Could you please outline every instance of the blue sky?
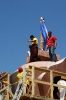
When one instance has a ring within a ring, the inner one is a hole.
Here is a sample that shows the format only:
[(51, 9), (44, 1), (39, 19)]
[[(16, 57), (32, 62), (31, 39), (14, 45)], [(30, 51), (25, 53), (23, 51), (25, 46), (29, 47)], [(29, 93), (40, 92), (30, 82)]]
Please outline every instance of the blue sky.
[(27, 42), (27, 38), (28, 40), (31, 34), (38, 38), (40, 45), (40, 22), (39, 20), (41, 16), (45, 18), (46, 26), (48, 30), (48, 31), (52, 31), (53, 35), (57, 37), (58, 43), (57, 48), (55, 52), (60, 55), (60, 57), (61, 59), (65, 57), (66, 55), (66, 22), (66, 0), (0, 0), (0, 72), (3, 71), (9, 72), (12, 73), (20, 66), (26, 63), (26, 61), (27, 51), (29, 50), (28, 45), (31, 44)]

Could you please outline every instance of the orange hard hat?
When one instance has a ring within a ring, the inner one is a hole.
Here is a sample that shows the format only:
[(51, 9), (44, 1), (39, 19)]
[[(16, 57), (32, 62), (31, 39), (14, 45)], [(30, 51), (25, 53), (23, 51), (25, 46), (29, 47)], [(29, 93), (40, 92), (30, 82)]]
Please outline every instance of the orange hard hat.
[(20, 66), (18, 69), (19, 72), (22, 72), (23, 70), (22, 66), (21, 68)]

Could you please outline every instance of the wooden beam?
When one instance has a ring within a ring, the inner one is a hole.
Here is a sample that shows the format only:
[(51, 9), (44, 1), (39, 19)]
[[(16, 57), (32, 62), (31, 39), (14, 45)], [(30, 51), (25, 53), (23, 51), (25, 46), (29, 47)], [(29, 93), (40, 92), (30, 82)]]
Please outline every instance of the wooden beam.
[[(50, 70), (52, 69), (43, 68), (41, 68), (34, 66), (37, 71), (38, 70), (48, 72), (52, 71)], [(55, 74), (63, 76), (66, 76), (66, 73), (61, 72), (53, 70), (52, 70), (54, 75)], [(33, 66), (29, 66), (32, 68)], [(31, 71), (31, 70), (30, 69), (30, 71)]]
[[(26, 94), (20, 97), (26, 97), (25, 100), (27, 100), (27, 98), (30, 98), (32, 100), (32, 99), (41, 100), (50, 100), (52, 99), (47, 97), (41, 96), (36, 96), (38, 95), (34, 96), (36, 95), (33, 96), (29, 94)], [(53, 98), (53, 100), (54, 100), (54, 99)]]
[(23, 72), (23, 76), (24, 86), (23, 89), (24, 87), (23, 94), (26, 94), (26, 72), (25, 67), (24, 65)]
[(35, 93), (33, 92), (35, 92), (34, 87), (35, 86), (34, 83), (34, 77), (35, 67), (32, 67), (32, 95), (33, 97)]
[(51, 99), (53, 99), (53, 71), (51, 69), (50, 74), (50, 83), (51, 85), (50, 84), (51, 92)]
[(8, 95), (6, 95), (4, 100), (9, 100)]
[(8, 86), (4, 87), (4, 88), (0, 90), (0, 92), (2, 92), (8, 88)]
[(40, 81), (35, 79), (34, 82), (37, 83), (49, 85), (52, 85), (48, 82)]
[(40, 68), (35, 66), (35, 70), (38, 70), (44, 72), (50, 72), (50, 69), (44, 68)]
[(56, 74), (60, 76), (66, 76), (66, 73), (61, 72), (53, 70), (52, 70), (54, 75), (55, 74)]
[(8, 90), (8, 92), (12, 97), (13, 99), (13, 95), (14, 96), (12, 92)]
[(58, 87), (62, 88), (66, 88), (66, 86), (55, 84), (52, 85)]
[(9, 100), (9, 93), (8, 93), (10, 86), (8, 84), (10, 84), (10, 74), (8, 73), (7, 77), (7, 81), (8, 85), (7, 83), (8, 86), (7, 91), (8, 100)]

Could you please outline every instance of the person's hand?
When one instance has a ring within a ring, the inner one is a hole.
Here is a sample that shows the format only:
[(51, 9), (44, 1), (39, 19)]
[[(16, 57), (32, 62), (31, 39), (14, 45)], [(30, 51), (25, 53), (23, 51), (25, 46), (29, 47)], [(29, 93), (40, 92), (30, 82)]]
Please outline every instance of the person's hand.
[(26, 41), (29, 42), (29, 40)]
[(31, 42), (31, 40), (26, 40), (29, 42)]
[(54, 44), (54, 49), (56, 49), (56, 46)]
[(48, 45), (46, 45), (46, 52), (48, 48)]
[(60, 97), (60, 93), (58, 92), (57, 91), (57, 96)]

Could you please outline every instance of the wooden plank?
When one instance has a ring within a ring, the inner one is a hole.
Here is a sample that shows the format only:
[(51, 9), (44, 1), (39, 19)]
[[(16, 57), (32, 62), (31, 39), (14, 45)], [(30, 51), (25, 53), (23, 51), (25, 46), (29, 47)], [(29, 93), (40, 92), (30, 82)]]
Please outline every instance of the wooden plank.
[(39, 100), (50, 100), (52, 99), (47, 97), (41, 96), (34, 96), (31, 98)]
[(53, 70), (52, 70), (54, 75), (55, 74), (62, 76), (66, 76), (66, 73), (61, 72)]
[(12, 92), (8, 90), (8, 92), (12, 97), (13, 99), (13, 95), (14, 96)]
[(52, 85), (48, 82), (40, 81), (35, 79), (34, 82), (37, 83), (49, 85)]
[(66, 80), (66, 76), (61, 76), (61, 80), (62, 79)]
[(51, 86), (50, 84), (51, 92), (51, 99), (53, 99), (53, 71), (51, 69), (50, 74), (50, 80)]
[(10, 74), (8, 72), (8, 77), (7, 81), (8, 85), (7, 94), (9, 99), (9, 89), (11, 88), (9, 84), (10, 84)]
[[(51, 69), (47, 69), (45, 66), (45, 68), (41, 68), (34, 66), (37, 71), (38, 70), (48, 72), (50, 72)], [(53, 70), (52, 69), (54, 75), (55, 74), (63, 76), (66, 76), (66, 73), (61, 72)], [(33, 66), (29, 66), (32, 68)]]
[[(45, 71), (46, 72), (50, 72), (51, 69), (47, 69), (45, 66), (45, 68), (41, 68), (34, 66), (36, 70)], [(57, 75), (61, 74), (65, 76), (66, 74), (66, 73), (61, 72), (53, 70), (52, 70), (54, 74), (59, 74)], [(32, 71), (30, 69), (27, 70)], [(33, 67), (32, 65), (31, 67)]]
[(52, 85), (58, 87), (62, 88), (66, 88), (66, 86), (55, 84)]
[(23, 88), (23, 94), (26, 94), (26, 72), (25, 67), (24, 65), (23, 71), (23, 75), (24, 87), (23, 86), (24, 90)]
[(8, 88), (8, 86), (4, 87), (4, 88), (0, 90), (0, 92), (2, 92)]
[(4, 100), (9, 100), (8, 95), (6, 95)]
[(35, 66), (35, 70), (38, 70), (44, 72), (50, 72), (50, 69), (44, 68), (40, 68)]
[[(35, 100), (33, 99), (38, 100), (50, 100), (52, 99), (47, 97), (41, 96), (36, 96), (38, 95), (34, 96), (36, 95), (33, 96), (29, 94), (24, 94), (26, 95), (20, 96), (22, 97), (20, 98), (25, 97), (25, 100), (27, 100), (27, 98), (31, 98), (28, 100), (32, 99), (30, 100)], [(54, 100), (54, 99), (53, 98), (53, 100)], [(57, 99), (56, 98), (56, 100), (57, 100)]]
[(34, 88), (34, 77), (35, 67), (32, 67), (32, 96), (33, 96), (35, 91)]

